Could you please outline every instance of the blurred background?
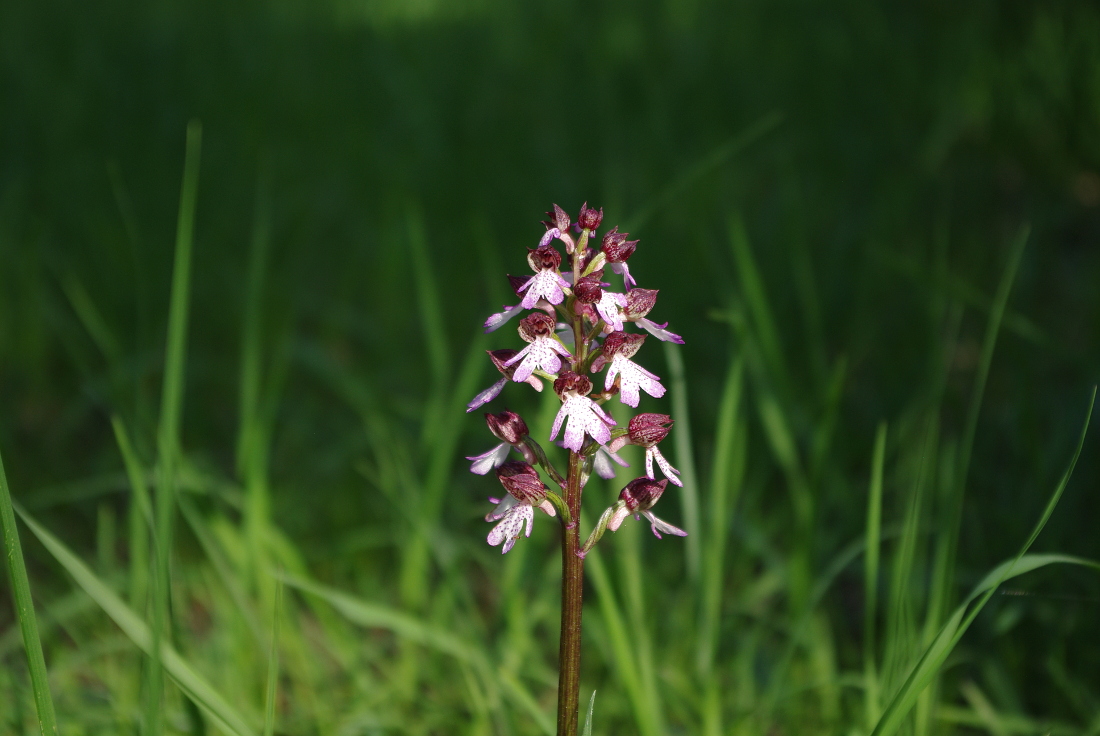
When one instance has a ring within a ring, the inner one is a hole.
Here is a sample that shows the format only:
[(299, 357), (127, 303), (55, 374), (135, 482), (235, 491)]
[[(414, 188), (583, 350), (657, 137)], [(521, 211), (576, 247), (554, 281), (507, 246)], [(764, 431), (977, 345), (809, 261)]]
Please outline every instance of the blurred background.
[[(666, 456), (694, 479), (686, 495), (667, 494), (658, 512), (694, 536), (656, 541), (642, 527), (606, 538), (588, 582), (583, 698), (597, 688), (595, 733), (866, 733), (951, 609), (979, 579), (1026, 541), (1073, 454), (1100, 366), (1100, 9), (1078, 2), (730, 3), (690, 0), (599, 3), (403, 0), (76, 4), (47, 0), (0, 8), (0, 448), (14, 498), (144, 616), (148, 548), (135, 486), (154, 487), (168, 318), (187, 124), (202, 122), (185, 362), (173, 552), (173, 625), (179, 651), (258, 727), (269, 663), (275, 568), (295, 573), (282, 598), (276, 733), (543, 733), (555, 703), (558, 530), (543, 518), (505, 559), (483, 544), (493, 480), (470, 475), (463, 459), (495, 443), (465, 402), (497, 377), (482, 350), (520, 346), (512, 326), (482, 337), (480, 323), (512, 298), (504, 273), (521, 274), (553, 202), (574, 215), (585, 200), (641, 241), (630, 266), (641, 286), (662, 290), (654, 314), (687, 342), (670, 350), (650, 339), (638, 358), (674, 389), (641, 408), (675, 415)], [(1012, 580), (990, 602), (905, 727), (907, 733), (1100, 733), (1100, 582), (1094, 572), (1057, 567)], [(144, 695), (143, 656), (24, 526), (22, 532), (62, 733), (137, 733)], [(1095, 430), (1036, 551), (1100, 557)], [(0, 732), (32, 733), (33, 708), (12, 606), (0, 605)], [(884, 423), (881, 566), (869, 579), (864, 554), (876, 430)], [(555, 407), (518, 384), (487, 409), (509, 406), (544, 431)], [(169, 732), (202, 732), (205, 717), (169, 686)], [(593, 519), (632, 475), (588, 492)], [(119, 432), (132, 443), (134, 466), (124, 465)], [(369, 608), (332, 605), (336, 590)]]

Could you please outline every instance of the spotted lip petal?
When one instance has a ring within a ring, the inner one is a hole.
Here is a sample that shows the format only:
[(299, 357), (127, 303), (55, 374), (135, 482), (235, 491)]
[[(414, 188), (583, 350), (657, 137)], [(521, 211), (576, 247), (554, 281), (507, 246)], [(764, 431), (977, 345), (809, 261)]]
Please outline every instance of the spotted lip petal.
[(605, 390), (610, 390), (616, 375), (620, 375), (620, 399), (623, 404), (636, 408), (639, 404), (640, 396), (639, 389), (656, 398), (662, 397), (665, 393), (665, 388), (659, 381), (659, 377), (618, 353), (613, 359), (605, 379)]
[(579, 453), (583, 443), (585, 433), (594, 438), (599, 444), (604, 445), (610, 440), (610, 427), (617, 424), (599, 405), (585, 396), (573, 395), (566, 398), (555, 419), (550, 440), (554, 441), (563, 422), (568, 417), (564, 438), (563, 446)]
[(520, 290), (525, 292), (521, 305), (524, 309), (530, 309), (534, 307), (540, 298), (544, 298), (553, 305), (560, 304), (564, 299), (563, 289), (570, 286), (556, 270), (544, 270), (535, 274)]
[(654, 478), (653, 469), (653, 461), (655, 460), (669, 481), (675, 485), (683, 488), (683, 483), (678, 477), (679, 471), (672, 467), (671, 465), (656, 446), (651, 446), (646, 448), (646, 457), (645, 461), (647, 477)]
[(526, 528), (525, 536), (530, 537), (533, 518), (533, 507), (527, 504), (518, 503), (505, 513), (499, 522), (487, 535), (487, 542), (492, 546), (497, 546), (503, 542), (502, 554), (505, 554), (512, 549), (521, 532)]
[(536, 368), (551, 374), (557, 374), (561, 368), (561, 359), (557, 356), (569, 357), (569, 351), (556, 340), (549, 337), (537, 339), (504, 364), (511, 365), (522, 359), (513, 376), (513, 380), (519, 382), (527, 381)]

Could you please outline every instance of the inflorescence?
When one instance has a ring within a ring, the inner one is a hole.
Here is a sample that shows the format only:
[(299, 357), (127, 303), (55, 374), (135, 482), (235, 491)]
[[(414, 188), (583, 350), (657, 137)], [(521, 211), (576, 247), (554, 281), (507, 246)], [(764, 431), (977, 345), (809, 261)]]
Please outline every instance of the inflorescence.
[[(518, 334), (527, 345), (520, 350), (504, 349), (487, 353), (502, 377), (468, 403), (468, 413), (494, 400), (509, 382), (527, 384), (541, 392), (547, 380), (562, 402), (549, 438), (552, 443), (565, 425), (561, 445), (580, 458), (579, 490), (594, 471), (605, 480), (615, 478), (614, 464), (629, 466), (616, 452), (628, 443), (644, 447), (646, 475), (633, 479), (622, 489), (617, 502), (603, 512), (595, 529), (577, 555), (583, 557), (607, 530), (616, 531), (626, 516), (645, 517), (658, 539), (664, 533), (686, 537), (686, 532), (659, 519), (651, 511), (669, 482), (682, 487), (677, 472), (656, 447), (668, 434), (673, 423), (668, 415), (642, 412), (622, 428), (602, 406), (617, 395), (623, 404), (637, 409), (642, 391), (657, 399), (666, 393), (659, 377), (632, 360), (649, 336), (682, 345), (682, 338), (647, 318), (656, 303), (658, 290), (638, 288), (627, 263), (639, 243), (613, 228), (595, 243), (604, 212), (583, 205), (576, 223), (555, 204), (537, 248), (528, 249), (527, 261), (535, 275), (508, 278), (519, 302), (486, 319), (485, 332), (492, 332), (523, 312), (530, 312), (519, 320)], [(490, 498), (496, 506), (485, 518), (495, 523), (487, 542), (508, 553), (524, 530), (529, 537), (536, 507), (572, 528), (576, 523), (565, 500), (543, 482), (536, 467), (540, 466), (555, 485), (566, 491), (568, 480), (557, 471), (518, 414), (508, 410), (485, 414), (487, 425), (500, 444), (478, 456), (469, 457), (472, 472), (483, 476), (493, 470), (507, 493), (502, 499)], [(605, 269), (622, 276), (624, 292), (609, 291), (611, 284), (604, 281)], [(666, 477), (658, 482), (654, 476), (654, 460)], [(507, 459), (513, 450), (523, 456), (523, 461)], [(564, 245), (565, 257), (554, 246), (554, 240)], [(628, 332), (628, 324), (647, 332)], [(604, 371), (603, 380), (588, 377)]]

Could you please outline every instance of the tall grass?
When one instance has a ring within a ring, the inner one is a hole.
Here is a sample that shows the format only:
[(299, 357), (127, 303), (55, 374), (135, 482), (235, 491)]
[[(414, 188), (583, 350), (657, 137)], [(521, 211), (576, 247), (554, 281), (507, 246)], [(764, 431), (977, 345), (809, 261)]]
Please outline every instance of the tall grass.
[[(313, 352), (298, 359), (360, 417), (367, 442), (359, 467), (377, 503), (392, 506), (390, 533), (371, 542), (391, 552), (393, 575), (349, 577), (340, 586), (324, 583), (273, 513), (266, 470), (276, 419), (273, 378), (265, 375), (261, 323), (267, 228), (261, 193), (251, 251), (242, 344), (236, 479), (200, 471), (181, 444), (190, 227), (180, 227), (156, 473), (143, 464), (121, 419), (114, 427), (129, 492), (126, 567), (107, 561), (99, 574), (37, 520), (21, 510), (27, 527), (106, 617), (45, 605), (51, 622), (103, 632), (112, 620), (134, 649), (148, 656), (141, 701), (133, 698), (138, 661), (124, 646), (97, 654), (80, 645), (58, 650), (63, 722), (106, 723), (147, 734), (210, 725), (230, 734), (291, 732), (552, 733), (554, 578), (550, 524), (502, 560), (446, 518), (456, 507), (474, 515), (477, 505), (444, 503), (453, 487), (462, 403), (478, 389), (484, 342), (475, 337), (455, 372), (443, 332), (443, 306), (416, 209), (409, 209), (408, 246), (422, 275), (417, 286), (432, 375), (418, 435), (401, 432), (368, 377), (350, 375)], [(828, 479), (838, 477), (828, 454), (843, 363), (821, 382), (812, 444), (796, 438), (799, 410), (780, 333), (745, 230), (736, 220), (730, 236), (741, 288), (721, 318), (728, 326), (731, 353), (712, 428), (693, 423), (686, 395), (692, 367), (670, 349), (668, 375), (679, 438), (674, 455), (688, 482), (681, 504), (691, 544), (654, 543), (638, 524), (628, 524), (589, 555), (586, 683), (602, 691), (588, 723), (594, 733), (758, 733), (770, 729), (885, 734), (939, 732), (949, 724), (981, 724), (1003, 734), (1044, 722), (1022, 712), (1004, 712), (973, 682), (941, 679), (964, 635), (1004, 581), (1051, 564), (1099, 565), (1075, 556), (1027, 553), (1067, 486), (1086, 434), (1033, 532), (1015, 557), (990, 570), (953, 609), (961, 501), (982, 393), (1024, 238), (1017, 239), (992, 306), (970, 411), (961, 442), (944, 438), (936, 408), (882, 425), (866, 445), (866, 494), (851, 501), (865, 507), (866, 528), (837, 549), (824, 547), (817, 519)], [(36, 706), (45, 733), (54, 726), (41, 650), (5, 483), (5, 530)], [(839, 584), (856, 576), (862, 558), (860, 636), (852, 637), (831, 601)], [(91, 708), (76, 707), (69, 687), (89, 666), (107, 659), (113, 665), (95, 667), (107, 697)], [(197, 128), (189, 137), (181, 222), (194, 217)], [(546, 398), (534, 431), (545, 432), (555, 408)], [(617, 486), (594, 482), (587, 493), (613, 499)], [(172, 531), (177, 508), (191, 533), (184, 540)], [(1091, 723), (1049, 725), (1066, 733), (1087, 733)], [(698, 447), (709, 447), (702, 474), (696, 470)], [(163, 695), (161, 671), (177, 686)]]
[[(729, 6), (713, 25), (650, 2), (636, 13), (592, 17), (584, 43), (562, 40), (557, 9), (518, 8), (466, 27), (324, 34), (283, 8), (254, 64), (271, 70), (271, 105), (253, 108), (254, 70), (239, 89), (231, 82), (243, 21), (205, 26), (184, 10), (121, 19), (102, 49), (163, 54), (119, 77), (97, 78), (98, 47), (73, 9), (39, 38), (64, 38), (99, 88), (171, 100), (171, 109), (131, 123), (160, 130), (184, 110), (210, 109), (198, 188), (199, 129), (189, 132), (179, 193), (178, 157), (159, 165), (160, 138), (124, 139), (98, 190), (82, 177), (103, 167), (83, 138), (105, 112), (76, 89), (55, 94), (53, 65), (18, 7), (0, 33), (43, 84), (19, 86), (14, 140), (38, 144), (10, 160), (54, 178), (7, 177), (0, 198), (0, 327), (4, 408), (0, 509), (13, 614), (0, 614), (0, 733), (552, 734), (559, 579), (554, 524), (541, 523), (504, 558), (484, 545), (485, 492), (460, 459), (486, 448), (463, 404), (492, 379), (477, 319), (512, 298), (499, 274), (538, 230), (529, 202), (590, 196), (625, 208), (643, 286), (661, 248), (679, 258), (654, 313), (689, 339), (664, 351), (675, 428), (667, 453), (687, 486), (665, 495), (661, 512), (691, 536), (657, 541), (631, 521), (590, 555), (582, 689), (588, 693), (591, 734), (1100, 734), (1100, 687), (1074, 648), (1092, 628), (1093, 539), (1036, 535), (1048, 519), (1084, 524), (1095, 463), (1084, 430), (1094, 314), (1090, 131), (1098, 34), (1095, 13), (968, 6), (944, 24), (854, 2), (788, 22), (757, 8)], [(585, 113), (567, 122), (508, 86), (540, 78), (589, 79)], [(229, 38), (225, 49), (191, 55), (198, 92), (172, 82), (176, 20), (196, 38)], [(536, 434), (547, 436), (557, 403), (551, 394), (514, 400)], [(556, 180), (562, 150), (589, 157), (577, 181)], [(592, 481), (588, 509), (612, 502), (620, 486)], [(230, 157), (267, 146), (263, 167)], [(1023, 210), (1036, 215), (1034, 235), (1015, 227)], [(304, 62), (311, 55), (331, 60), (326, 74)], [(81, 203), (63, 201), (67, 186), (84, 188)], [(27, 117), (41, 103), (50, 124)]]

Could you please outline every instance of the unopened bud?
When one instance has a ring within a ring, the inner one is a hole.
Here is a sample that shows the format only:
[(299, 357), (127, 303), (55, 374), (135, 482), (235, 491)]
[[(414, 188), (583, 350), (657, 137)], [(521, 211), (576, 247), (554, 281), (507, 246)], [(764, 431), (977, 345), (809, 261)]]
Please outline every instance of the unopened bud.
[(547, 487), (542, 482), (536, 469), (527, 463), (518, 461), (509, 461), (496, 468), (497, 477), (508, 492), (519, 501), (536, 506), (540, 505), (546, 498)]
[(647, 511), (655, 505), (663, 493), (668, 483), (667, 479), (658, 481), (643, 476), (633, 480), (622, 489), (619, 498), (625, 503), (627, 508), (631, 513)]
[(541, 337), (547, 337), (553, 334), (556, 324), (555, 320), (551, 317), (541, 312), (535, 312), (521, 319), (518, 327), (518, 331), (521, 338), (527, 342), (532, 342)]
[(623, 263), (633, 254), (639, 241), (627, 241), (628, 233), (618, 233), (616, 227), (604, 235), (601, 245), (601, 249), (609, 262), (616, 263)]
[(600, 301), (603, 295), (602, 288), (605, 284), (601, 282), (603, 271), (599, 270), (579, 280), (573, 290), (574, 294), (578, 301), (587, 304), (594, 304)]
[(505, 410), (498, 414), (486, 413), (485, 418), (490, 431), (500, 440), (513, 446), (521, 443), (523, 439), (529, 435), (528, 427), (522, 417), (516, 413), (509, 410)]
[(603, 210), (601, 207), (598, 211), (593, 208), (588, 208), (587, 203), (582, 206), (578, 219), (578, 223), (581, 228), (591, 231), (598, 229), (602, 221), (603, 215)]
[(643, 318), (651, 311), (655, 304), (658, 292), (659, 290), (635, 288), (629, 290), (626, 295), (627, 299), (627, 305), (625, 311), (627, 321), (633, 321)]
[(628, 423), (628, 436), (631, 444), (647, 447), (653, 447), (664, 439), (668, 434), (674, 422), (669, 415), (654, 413), (643, 413), (635, 416)]
[(554, 381), (554, 389), (560, 398), (564, 399), (566, 393), (571, 393), (582, 396), (588, 395), (591, 391), (593, 386), (590, 380), (586, 377), (571, 371), (565, 371)]

